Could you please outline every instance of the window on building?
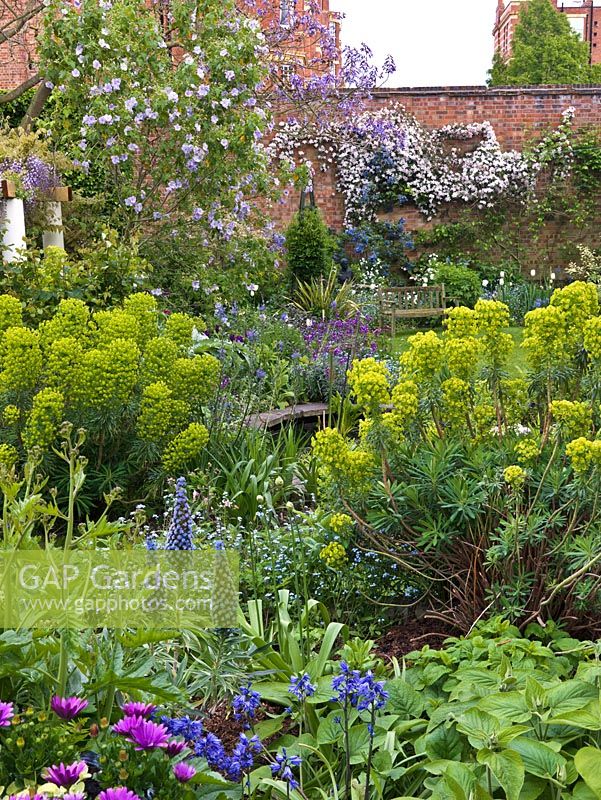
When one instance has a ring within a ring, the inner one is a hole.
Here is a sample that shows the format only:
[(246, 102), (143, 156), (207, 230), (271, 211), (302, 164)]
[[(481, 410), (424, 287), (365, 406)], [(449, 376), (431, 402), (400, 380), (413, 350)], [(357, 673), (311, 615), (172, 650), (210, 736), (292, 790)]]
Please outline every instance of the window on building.
[(573, 30), (583, 39), (585, 38), (585, 24), (586, 18), (583, 16), (569, 15), (569, 22)]
[(286, 63), (281, 65), (279, 69), (280, 76), (283, 82), (288, 83), (292, 77), (295, 73), (295, 69), (294, 64)]

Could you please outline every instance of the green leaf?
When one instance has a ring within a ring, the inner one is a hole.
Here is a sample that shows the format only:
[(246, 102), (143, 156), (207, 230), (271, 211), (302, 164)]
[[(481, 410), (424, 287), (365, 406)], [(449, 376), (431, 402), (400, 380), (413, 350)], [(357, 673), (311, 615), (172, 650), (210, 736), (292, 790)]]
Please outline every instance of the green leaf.
[(520, 800), (535, 800), (542, 795), (548, 785), (547, 781), (537, 777), (527, 774), (525, 778), (524, 785), (520, 793)]
[(577, 680), (567, 680), (547, 691), (547, 698), (548, 704), (554, 716), (558, 716), (563, 714), (582, 709), (588, 705), (592, 700), (598, 699), (599, 695), (598, 689), (591, 684)]
[(440, 800), (467, 800), (473, 796), (473, 792), (476, 782), (476, 777), (473, 771), (472, 767), (460, 762), (455, 763), (449, 763), (444, 771), (442, 778), (437, 784), (432, 795)]
[(597, 796), (587, 785), (584, 781), (580, 780), (573, 786), (572, 792), (574, 800), (597, 800)]
[(387, 712), (392, 713), (399, 714), (403, 719), (407, 720), (420, 717), (424, 709), (424, 701), (421, 695), (406, 682), (400, 678), (397, 678), (387, 682), (385, 687), (389, 694), (389, 699), (387, 703)]
[(282, 729), (284, 720), (286, 719), (286, 715), (282, 714), (256, 723), (254, 727), (254, 732), (258, 735), (261, 740), (267, 739), (277, 733)]
[(507, 800), (518, 800), (525, 778), (525, 771), (523, 762), (519, 754), (511, 750), (505, 750), (498, 752), (487, 749), (482, 749), (477, 754), (477, 759), (479, 763), (484, 764), (489, 767), (494, 776), (505, 792)]
[(373, 754), (372, 764), (375, 770), (382, 775), (387, 776), (392, 767), (392, 754), (387, 750), (380, 750)]
[(596, 797), (601, 799), (601, 750), (591, 747), (584, 747), (575, 754), (574, 761), (575, 765), (578, 772), (585, 782), (588, 787), (593, 791)]
[(536, 711), (547, 707), (547, 692), (543, 686), (538, 681), (531, 677), (526, 678), (525, 696), (525, 700), (529, 709)]
[(567, 725), (591, 731), (601, 730), (601, 708), (599, 700), (591, 701), (586, 707), (575, 711), (564, 713), (559, 716), (548, 720), (551, 724), (563, 725)]
[(329, 714), (326, 718), (321, 719), (317, 731), (316, 738), (319, 745), (334, 743), (340, 736), (342, 732), (341, 725), (334, 720), (340, 717), (340, 712), (334, 711)]
[(349, 732), (350, 760), (351, 764), (358, 764), (362, 763), (366, 760), (368, 752), (370, 736), (366, 725), (354, 725)]
[(307, 670), (311, 677), (315, 680), (323, 676), (326, 665), (331, 655), (333, 649), (339, 636), (344, 635), (347, 630), (347, 626), (342, 623), (331, 622), (328, 626), (323, 637), (322, 643), (317, 657), (310, 661), (307, 667)]
[(545, 744), (536, 740), (522, 737), (514, 740), (509, 746), (511, 750), (517, 752), (521, 756), (526, 772), (530, 774), (544, 778), (553, 778), (557, 775), (557, 770), (566, 765), (566, 759)]
[(458, 721), (457, 730), (466, 734), (471, 745), (476, 748), (480, 748), (488, 746), (491, 738), (499, 732), (501, 726), (499, 721), (492, 715), (477, 709), (472, 709), (465, 712), (460, 716)]
[(462, 738), (454, 727), (447, 725), (442, 725), (430, 733), (422, 737), (423, 744), (425, 751), (429, 758), (433, 760), (442, 759), (447, 759), (453, 761), (460, 761), (463, 748), (463, 743)]
[(528, 707), (524, 694), (520, 692), (514, 691), (513, 692), (497, 693), (484, 698), (478, 702), (477, 707), (478, 709), (513, 722), (525, 722), (531, 719), (531, 712)]

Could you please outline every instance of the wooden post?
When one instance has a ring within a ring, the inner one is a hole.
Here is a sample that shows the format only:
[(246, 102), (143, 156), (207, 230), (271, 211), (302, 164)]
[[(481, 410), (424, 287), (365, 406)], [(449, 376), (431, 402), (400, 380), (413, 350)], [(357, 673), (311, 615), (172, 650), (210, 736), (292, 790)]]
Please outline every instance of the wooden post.
[(23, 199), (16, 197), (16, 188), (14, 182), (9, 180), (1, 180), (1, 189), (5, 212), (2, 224), (2, 256), (4, 261), (13, 262), (22, 258), (22, 251), (26, 248), (25, 237), (25, 225)]

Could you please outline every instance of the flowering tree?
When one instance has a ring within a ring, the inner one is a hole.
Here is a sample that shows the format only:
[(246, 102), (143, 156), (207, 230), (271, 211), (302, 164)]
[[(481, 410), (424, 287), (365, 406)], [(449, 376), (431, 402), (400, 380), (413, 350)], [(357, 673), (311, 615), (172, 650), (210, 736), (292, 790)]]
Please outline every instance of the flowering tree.
[(356, 112), (370, 91), (385, 82), (396, 69), (392, 57), (388, 56), (381, 67), (372, 64), (372, 51), (364, 44), (357, 48), (347, 46), (341, 47), (339, 40), (339, 25), (344, 16), (338, 13), (323, 11), (321, 0), (306, 0), (303, 4), (290, 2), (286, 13), (274, 13), (274, 5), (279, 7), (281, 3), (270, 0), (240, 0), (239, 7), (242, 12), (261, 20), (265, 41), (269, 79), (264, 88), (264, 96), (275, 107), (282, 118), (293, 118), (298, 124), (323, 126), (343, 114)]
[(247, 219), (251, 209), (245, 199), (255, 191), (266, 191), (265, 161), (260, 142), (269, 122), (258, 101), (256, 92), (266, 76), (260, 60), (264, 47), (259, 22), (236, 15), (233, 0), (174, 0), (168, 17), (163, 20), (141, 0), (90, 0), (79, 10), (61, 0), (54, 0), (47, 16), (40, 54), (46, 89), (59, 97), (51, 127), (55, 142), (66, 147), (72, 146), (74, 130), (77, 160), (85, 171), (98, 162), (105, 164), (117, 196), (125, 230), (135, 229), (176, 231), (185, 225), (186, 231), (231, 238), (237, 225)]
[[(52, 0), (41, 9), (36, 7), (42, 33), (34, 59), (39, 67), (34, 81), (22, 85), (21, 89), (39, 85), (23, 121), (27, 128), (43, 110), (55, 146), (67, 152), (90, 177), (85, 182), (110, 200), (112, 223), (127, 234), (143, 232), (156, 240), (158, 232), (202, 243), (208, 262), (231, 249), (231, 243), (257, 232), (272, 250), (278, 243), (252, 204), (252, 197), (279, 191), (291, 175), (280, 175), (281, 181), (269, 172), (263, 137), (270, 133), (272, 115), (296, 120), (298, 126), (320, 123), (356, 108), (361, 98), (395, 69), (390, 59), (381, 70), (371, 66), (369, 48), (339, 50), (337, 21), (316, 2), (308, 2), (298, 14), (293, 3), (285, 20), (268, 0), (174, 0), (169, 5), (141, 0), (90, 0), (83, 4)], [(35, 18), (28, 13), (21, 21), (24, 27)]]

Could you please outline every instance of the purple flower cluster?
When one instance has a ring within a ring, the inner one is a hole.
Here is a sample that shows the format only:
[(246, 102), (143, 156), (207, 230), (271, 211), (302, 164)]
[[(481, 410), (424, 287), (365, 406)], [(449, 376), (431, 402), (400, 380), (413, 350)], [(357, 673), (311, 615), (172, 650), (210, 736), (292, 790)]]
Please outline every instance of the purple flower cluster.
[(275, 757), (275, 763), (270, 764), (273, 777), (278, 777), (289, 785), (290, 788), (294, 789), (298, 788), (299, 784), (292, 771), (292, 767), (296, 767), (301, 765), (302, 761), (301, 757), (287, 754), (286, 748), (282, 748), (281, 753), (277, 753)]
[(83, 760), (69, 765), (62, 763), (50, 767), (45, 770), (44, 776), (47, 781), (61, 788), (69, 788), (77, 782), (87, 769), (87, 765)]
[(309, 697), (312, 697), (316, 691), (316, 687), (310, 681), (310, 676), (306, 673), (299, 676), (292, 676), (288, 690), (288, 692), (294, 695), (298, 701), (303, 702)]
[(384, 688), (384, 681), (377, 681), (370, 670), (364, 676), (357, 670), (351, 670), (346, 662), (342, 661), (340, 665), (341, 673), (332, 680), (332, 688), (336, 693), (335, 700), (343, 704), (349, 703), (353, 707), (359, 710), (379, 710), (384, 707), (389, 695)]
[(150, 703), (136, 702), (128, 702), (123, 704), (122, 710), (126, 717), (142, 717), (148, 719), (150, 718), (156, 709), (156, 705)]
[(177, 780), (181, 783), (185, 783), (192, 779), (196, 773), (196, 769), (191, 765), (184, 762), (180, 762), (175, 764), (173, 768), (173, 772)]
[(186, 488), (186, 481), (184, 477), (177, 478), (172, 520), (167, 535), (166, 550), (194, 550), (193, 537), (193, 526), (192, 515), (188, 499)]
[(113, 728), (113, 732), (122, 736), (134, 744), (136, 750), (151, 750), (159, 748), (166, 749), (169, 743), (169, 731), (165, 726), (139, 716), (131, 715), (122, 718)]
[(28, 202), (33, 201), (38, 193), (44, 193), (59, 185), (60, 180), (55, 168), (35, 155), (31, 155), (22, 161), (15, 159), (6, 159), (0, 162), (0, 178), (7, 174), (13, 174), (19, 176), (23, 188)]
[(254, 719), (257, 710), (261, 703), (261, 699), (259, 693), (253, 690), (250, 683), (246, 686), (240, 687), (238, 693), (232, 700), (232, 706), (234, 710), (234, 715), (235, 719), (244, 721), (246, 725), (250, 726), (250, 721)]
[[(239, 734), (239, 738), (230, 755), (227, 753), (221, 739), (211, 732), (205, 732), (201, 721), (186, 716), (179, 718), (162, 717), (161, 722), (163, 727), (173, 736), (181, 737), (193, 747), (195, 756), (206, 759), (210, 768), (218, 771), (231, 781), (238, 782), (253, 768), (256, 754), (261, 751), (262, 745), (257, 735), (250, 737), (243, 733)], [(236, 718), (246, 721), (253, 719), (260, 702), (260, 697), (249, 684), (239, 690), (232, 703)]]
[(312, 360), (316, 361), (324, 357), (333, 356), (337, 362), (345, 367), (351, 358), (362, 358), (370, 356), (377, 352), (379, 330), (372, 328), (370, 318), (360, 317), (353, 317), (346, 319), (337, 318), (329, 321), (315, 321), (311, 327), (307, 327), (303, 334), (305, 342), (311, 353)]
[(140, 798), (132, 791), (124, 787), (112, 787), (100, 792), (98, 796), (97, 800), (140, 800)]

